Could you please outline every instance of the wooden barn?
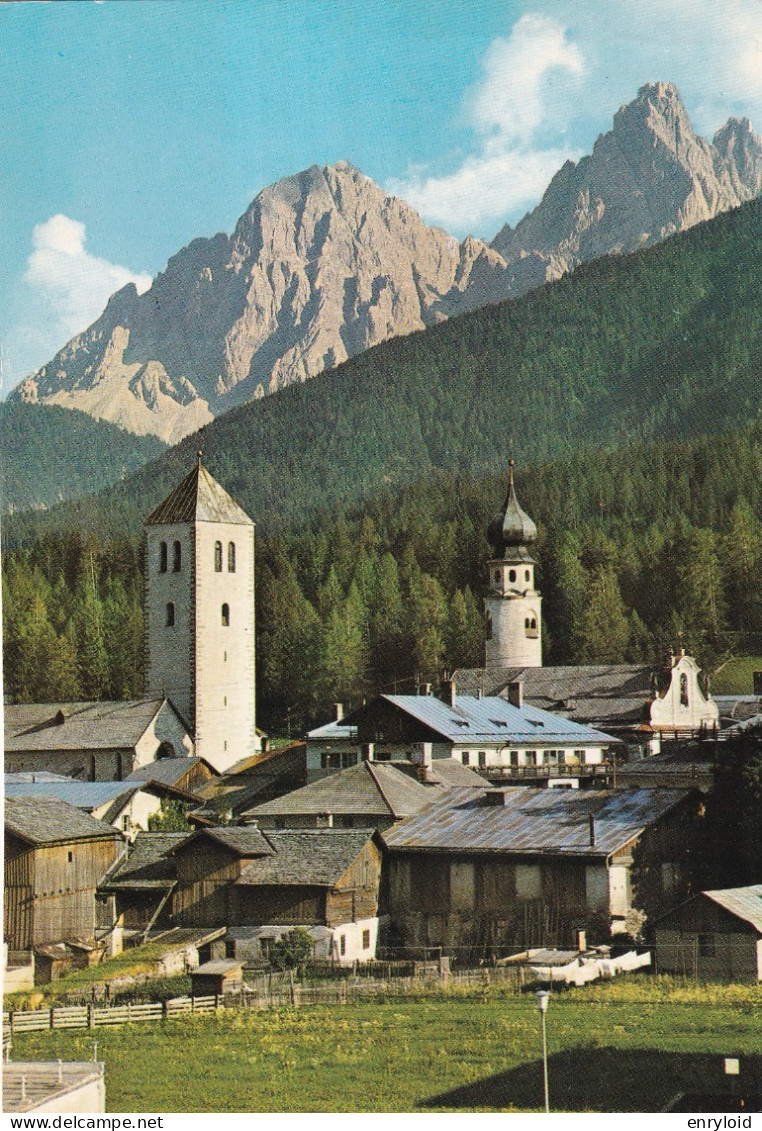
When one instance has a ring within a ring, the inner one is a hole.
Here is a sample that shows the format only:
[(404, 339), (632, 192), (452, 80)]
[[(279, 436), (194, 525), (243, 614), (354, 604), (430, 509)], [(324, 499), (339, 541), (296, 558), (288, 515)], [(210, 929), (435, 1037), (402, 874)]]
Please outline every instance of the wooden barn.
[(713, 980), (740, 982), (762, 981), (762, 883), (741, 888), (703, 891), (689, 899), (660, 919), (655, 928), (656, 954), (658, 969), (663, 972)]
[(586, 930), (591, 941), (601, 942), (626, 930), (634, 907), (651, 915), (672, 906), (684, 894), (696, 801), (689, 791), (550, 790), (516, 787), (478, 792), (458, 790), (381, 834), (388, 854), (388, 904), (393, 930), (405, 947), (436, 946), (448, 952), (489, 954), (507, 948), (575, 945), (578, 931)]
[(336, 961), (368, 960), (375, 955), (378, 926), (381, 851), (371, 829), (260, 830), (255, 828), (222, 827), (200, 830), (174, 849), (178, 884), (174, 899), (174, 922), (189, 926), (326, 926), (334, 932)]
[(122, 838), (113, 827), (95, 819), (59, 799), (46, 797), (10, 797), (5, 799), (5, 830), (4, 869), (5, 881), (4, 936), (10, 950), (17, 951), (72, 938), (93, 939), (96, 932), (96, 891), (98, 884), (115, 861), (122, 847)]

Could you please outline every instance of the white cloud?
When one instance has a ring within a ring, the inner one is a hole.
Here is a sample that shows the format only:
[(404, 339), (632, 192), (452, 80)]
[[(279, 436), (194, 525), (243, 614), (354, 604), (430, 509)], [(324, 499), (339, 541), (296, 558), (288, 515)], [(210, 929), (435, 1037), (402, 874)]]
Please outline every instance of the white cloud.
[(91, 255), (85, 249), (86, 229), (83, 223), (58, 213), (33, 229), (33, 250), (28, 260), (24, 278), (47, 310), (47, 317), (55, 323), (51, 328), (59, 342), (66, 341), (89, 326), (102, 312), (111, 294), (132, 281), (141, 294), (150, 287), (152, 280), (148, 274), (131, 272), (126, 268)]
[(564, 159), (580, 157), (578, 150), (562, 145), (565, 120), (574, 105), (569, 99), (564, 107), (563, 92), (586, 74), (581, 50), (569, 40), (563, 25), (545, 16), (529, 13), (519, 18), (508, 38), (497, 38), (491, 43), (482, 60), (482, 78), (463, 96), (464, 122), (475, 135), (474, 149), (453, 173), (431, 176), (418, 169), (409, 169), (406, 177), (387, 183), (389, 190), (404, 198), (427, 219), (455, 230), (501, 222), (518, 209), (535, 203)]

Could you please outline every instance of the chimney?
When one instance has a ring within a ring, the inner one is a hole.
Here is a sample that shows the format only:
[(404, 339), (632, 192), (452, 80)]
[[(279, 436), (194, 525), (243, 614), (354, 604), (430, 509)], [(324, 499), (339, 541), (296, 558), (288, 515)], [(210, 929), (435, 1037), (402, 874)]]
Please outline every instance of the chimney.
[(441, 689), (441, 699), (454, 710), (456, 703), (456, 681), (450, 677), (442, 680)]
[(583, 953), (587, 950), (586, 930), (577, 930), (577, 950)]
[(373, 762), (374, 760), (374, 743), (363, 743), (361, 746), (361, 756), (364, 761)]
[(753, 692), (755, 695), (762, 696), (762, 671), (755, 671), (752, 673), (753, 677)]
[(507, 688), (508, 696), (508, 700), (514, 707), (521, 708), (523, 705), (523, 681), (520, 680), (509, 683)]
[(419, 767), (419, 780), (424, 783), (431, 781), (432, 758), (432, 751), (433, 747), (431, 742), (422, 742), (414, 745), (411, 755), (411, 761)]
[(343, 707), (343, 703), (334, 703), (334, 721), (337, 722), (342, 721), (344, 713)]
[(595, 830), (595, 817), (592, 812), (588, 814), (589, 830), (589, 841), (590, 847), (595, 847), (596, 843)]

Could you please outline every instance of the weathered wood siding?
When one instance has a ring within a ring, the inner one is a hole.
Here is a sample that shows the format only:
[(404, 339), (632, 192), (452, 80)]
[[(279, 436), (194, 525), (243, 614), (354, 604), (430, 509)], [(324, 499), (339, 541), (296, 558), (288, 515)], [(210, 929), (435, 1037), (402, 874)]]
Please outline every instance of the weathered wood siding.
[(12, 949), (24, 949), (77, 936), (88, 938), (93, 936), (95, 928), (95, 897), (97, 885), (116, 858), (120, 846), (116, 838), (73, 842), (33, 848), (9, 834), (5, 841), (5, 904), (4, 927), (5, 937)]
[(178, 925), (187, 926), (224, 925), (235, 921), (235, 896), (233, 885), (241, 874), (242, 860), (229, 849), (210, 839), (199, 839), (176, 854), (178, 885), (173, 898), (173, 918)]
[(675, 910), (656, 925), (655, 934), (657, 968), (663, 972), (709, 980), (752, 982), (762, 980), (762, 937), (752, 926), (731, 915), (701, 894)]

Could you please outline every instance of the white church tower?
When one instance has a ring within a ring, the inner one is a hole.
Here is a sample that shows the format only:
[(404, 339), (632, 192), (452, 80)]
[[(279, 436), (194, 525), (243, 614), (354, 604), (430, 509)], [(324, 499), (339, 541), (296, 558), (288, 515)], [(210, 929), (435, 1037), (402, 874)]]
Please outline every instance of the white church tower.
[(147, 651), (147, 695), (167, 695), (187, 724), (195, 743), (195, 753), (221, 771), (256, 751), (255, 695), (254, 523), (204, 468), (199, 451), (196, 466), (146, 520), (146, 581), (145, 612)]
[(509, 463), (509, 491), (503, 507), (488, 526), (488, 538), (493, 548), (493, 558), (488, 563), (488, 591), (485, 601), (486, 625), (486, 669), (542, 666), (541, 641), (541, 598), (534, 585), (535, 562), (527, 548), (537, 537), (537, 526), (518, 504), (514, 484), (514, 462), (512, 458)]

